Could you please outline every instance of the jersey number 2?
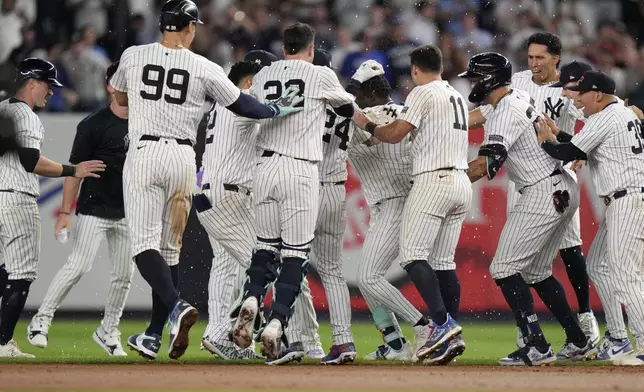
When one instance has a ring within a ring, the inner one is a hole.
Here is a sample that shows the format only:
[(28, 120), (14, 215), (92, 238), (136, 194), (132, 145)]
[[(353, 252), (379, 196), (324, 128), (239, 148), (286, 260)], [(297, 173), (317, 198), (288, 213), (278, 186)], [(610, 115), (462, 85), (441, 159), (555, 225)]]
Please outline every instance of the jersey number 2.
[(331, 137), (331, 132), (333, 132), (341, 141), (339, 145), (339, 149), (343, 150), (347, 150), (347, 147), (349, 139), (350, 119), (347, 118), (340, 122), (334, 127), (337, 117), (336, 113), (329, 109), (327, 109), (327, 120), (325, 124), (325, 128), (330, 132), (323, 134), (323, 142), (330, 143)]
[(641, 154), (644, 150), (642, 142), (642, 139), (644, 139), (644, 130), (640, 121), (639, 120), (636, 120), (628, 122), (627, 127), (629, 132), (634, 130), (635, 139), (636, 137), (637, 146), (632, 146), (631, 149), (634, 154)]
[[(166, 70), (161, 66), (149, 64), (143, 67), (142, 82), (145, 86), (154, 87), (153, 93), (141, 89), (140, 93), (141, 97), (148, 100), (158, 101), (162, 96), (167, 103), (180, 105), (186, 102), (188, 86), (190, 77), (188, 71), (180, 69), (172, 68), (168, 71), (166, 80)], [(170, 90), (179, 91), (179, 97), (175, 97), (167, 93), (163, 95), (163, 88), (165, 83)], [(156, 73), (155, 78), (151, 77)]]
[[(453, 125), (454, 129), (465, 131), (467, 131), (467, 127), (466, 120), (467, 120), (466, 113), (463, 103), (462, 99), (459, 97), (457, 100), (454, 96), (450, 96), (450, 101), (453, 107), (455, 121)], [(460, 118), (459, 115), (459, 108), (460, 110)]]

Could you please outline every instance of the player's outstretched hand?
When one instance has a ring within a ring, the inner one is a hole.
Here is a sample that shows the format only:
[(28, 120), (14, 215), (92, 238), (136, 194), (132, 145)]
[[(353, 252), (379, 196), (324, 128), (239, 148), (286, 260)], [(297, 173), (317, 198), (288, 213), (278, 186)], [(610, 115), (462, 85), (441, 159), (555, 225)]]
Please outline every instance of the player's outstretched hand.
[(361, 110), (356, 109), (352, 118), (353, 121), (359, 128), (364, 129), (365, 127), (370, 121)]
[(100, 174), (96, 174), (105, 171), (106, 166), (103, 161), (97, 160), (92, 160), (79, 163), (75, 166), (75, 170), (74, 177), (79, 178), (100, 178)]
[(361, 64), (351, 78), (361, 83), (362, 83), (376, 76), (383, 75), (385, 72), (383, 66), (375, 60), (367, 60)]
[(550, 129), (555, 136), (560, 132), (560, 130), (554, 120), (553, 120), (548, 116), (544, 116), (543, 118)]
[(267, 105), (276, 112), (275, 117), (282, 117), (303, 110), (303, 105), (304, 97), (300, 93), (299, 87), (292, 85), (286, 89), (280, 98)]
[(582, 167), (585, 161), (581, 160), (574, 160), (571, 165), (571, 169), (575, 172), (578, 172)]
[(554, 135), (552, 130), (548, 124), (549, 123), (543, 119), (545, 118), (540, 118), (538, 122), (535, 123), (535, 127), (537, 134), (538, 140), (540, 144), (546, 141), (555, 141), (556, 139), (555, 135)]

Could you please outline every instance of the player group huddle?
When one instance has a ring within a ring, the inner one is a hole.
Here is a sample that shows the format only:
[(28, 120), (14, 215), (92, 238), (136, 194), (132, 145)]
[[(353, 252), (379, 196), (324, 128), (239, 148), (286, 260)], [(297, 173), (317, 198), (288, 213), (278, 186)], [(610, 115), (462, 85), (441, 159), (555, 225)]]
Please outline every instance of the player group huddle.
[[(414, 85), (403, 106), (393, 103), (382, 65), (370, 59), (361, 64), (345, 89), (332, 70), (330, 54), (314, 48), (315, 30), (299, 22), (284, 30), (283, 60), (263, 51), (251, 51), (225, 75), (220, 67), (187, 50), (200, 22), (197, 7), (190, 0), (171, 0), (163, 6), (160, 23), (162, 42), (128, 48), (108, 79), (114, 114), (127, 106), (129, 147), (123, 165), (124, 236), (131, 253), (112, 258), (130, 280), (134, 263), (153, 290), (152, 316), (147, 330), (126, 339), (129, 348), (150, 359), (157, 359), (166, 319), (169, 327), (168, 355), (177, 360), (188, 348), (188, 332), (198, 319), (198, 311), (180, 297), (177, 288), (181, 241), (191, 203), (210, 238), (214, 254), (209, 285), (208, 320), (201, 347), (223, 359), (262, 359), (275, 366), (310, 357), (329, 365), (354, 362), (357, 355), (350, 328), (351, 314), (349, 291), (342, 272), (342, 242), (345, 226), (345, 186), (348, 159), (360, 180), (371, 216), (358, 271), (358, 284), (385, 343), (364, 359), (417, 361), (427, 365), (446, 365), (465, 351), (467, 332), (457, 323), (461, 292), (454, 257), (463, 222), (472, 205), (472, 183), (486, 176), (491, 181), (503, 166), (509, 175), (508, 216), (489, 270), (514, 314), (517, 326), (517, 349), (498, 362), (504, 366), (546, 365), (561, 361), (602, 360), (621, 365), (644, 365), (644, 245), (640, 233), (644, 224), (644, 163), (640, 109), (626, 106), (615, 94), (614, 80), (580, 61), (566, 64), (558, 71), (562, 47), (557, 35), (536, 32), (528, 41), (529, 70), (513, 74), (509, 60), (497, 52), (473, 55), (461, 77), (471, 80), (470, 102), (480, 105), (468, 114), (464, 97), (442, 78), (442, 55), (436, 46), (417, 47), (410, 55)], [(588, 165), (598, 194), (608, 208), (586, 260), (582, 254), (578, 211), (580, 194), (575, 172), (584, 160)], [(11, 339), (16, 323), (3, 316), (16, 300), (12, 284), (35, 279), (35, 273), (17, 279), (12, 257), (25, 249), (10, 250), (3, 236), (8, 277), (0, 319), (0, 356), (25, 356)], [(82, 272), (61, 285), (56, 276), (41, 308), (28, 327), (28, 341), (35, 346), (46, 348), (53, 313)], [(125, 355), (117, 328), (130, 281), (107, 299), (106, 316), (93, 338), (110, 355)], [(306, 274), (313, 257), (329, 304), (333, 345), (328, 353), (323, 352)], [(566, 342), (556, 354), (539, 327), (530, 286), (536, 292), (565, 330)], [(384, 276), (396, 260), (404, 268), (430, 311), (423, 315)], [(207, 116), (207, 133), (199, 194), (192, 196), (196, 167), (193, 147), (206, 96), (215, 100)], [(572, 312), (562, 287), (552, 273), (552, 263), (559, 251), (579, 302), (579, 315)], [(607, 329), (603, 339), (589, 304), (589, 275), (597, 289), (606, 314)], [(30, 172), (42, 175), (79, 177), (111, 168), (63, 167), (56, 173), (39, 171), (38, 164)], [(476, 159), (468, 162), (468, 129), (484, 126), (485, 137)], [(21, 201), (5, 200), (0, 192), (0, 230), (6, 230), (8, 211)], [(413, 325), (414, 345), (403, 336), (398, 317)], [(627, 334), (621, 306), (625, 305), (635, 350)], [(262, 308), (268, 290), (274, 293), (269, 313)], [(4, 157), (22, 162), (22, 155), (11, 150)], [(28, 78), (53, 83), (35, 74)], [(6, 188), (13, 195), (22, 194), (19, 189)], [(575, 135), (577, 121), (585, 122)], [(262, 357), (254, 352), (257, 341)]]

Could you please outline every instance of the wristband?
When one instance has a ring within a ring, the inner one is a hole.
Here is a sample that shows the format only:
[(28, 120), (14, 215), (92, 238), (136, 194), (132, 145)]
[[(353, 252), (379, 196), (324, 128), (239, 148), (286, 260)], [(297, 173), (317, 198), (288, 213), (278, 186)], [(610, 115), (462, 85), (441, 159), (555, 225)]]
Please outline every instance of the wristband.
[(366, 124), (365, 129), (369, 134), (374, 135), (377, 126), (378, 125), (372, 122), (370, 122)]
[(62, 170), (61, 177), (72, 177), (75, 175), (76, 171), (76, 170), (75, 166), (71, 165), (62, 165)]

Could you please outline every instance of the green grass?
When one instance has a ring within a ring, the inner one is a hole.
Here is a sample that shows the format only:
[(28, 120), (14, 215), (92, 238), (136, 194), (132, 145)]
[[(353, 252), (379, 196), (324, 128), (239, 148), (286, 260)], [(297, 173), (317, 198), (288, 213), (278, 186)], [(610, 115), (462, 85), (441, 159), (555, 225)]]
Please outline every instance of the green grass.
[[(43, 350), (30, 345), (26, 339), (27, 320), (21, 320), (17, 327), (14, 338), (22, 350), (37, 356), (36, 360), (24, 360), (20, 362), (86, 364), (133, 363), (145, 363), (150, 362), (129, 351), (127, 358), (110, 358), (92, 339), (92, 333), (98, 325), (98, 320), (55, 320), (50, 330), (48, 348)], [(488, 322), (463, 322), (463, 336), (468, 348), (457, 363), (463, 365), (496, 365), (498, 359), (506, 355), (515, 349), (515, 327), (510, 323)], [(167, 356), (167, 341), (164, 341), (157, 363), (228, 364), (236, 363), (215, 360), (208, 352), (199, 350), (201, 337), (206, 325), (206, 321), (200, 321), (191, 331), (191, 345), (180, 361), (171, 361)], [(352, 326), (355, 343), (360, 357), (368, 354), (376, 349), (382, 343), (379, 333), (371, 323), (357, 323)], [(562, 329), (556, 323), (544, 323), (542, 327), (555, 352), (560, 349), (565, 340)], [(145, 322), (124, 320), (120, 327), (124, 347), (127, 336), (144, 331)], [(331, 331), (328, 323), (321, 323), (319, 332), (325, 349), (331, 346)], [(403, 326), (406, 337), (413, 342), (413, 334), (410, 326)], [(361, 365), (376, 364), (383, 364), (380, 362), (360, 361)]]

